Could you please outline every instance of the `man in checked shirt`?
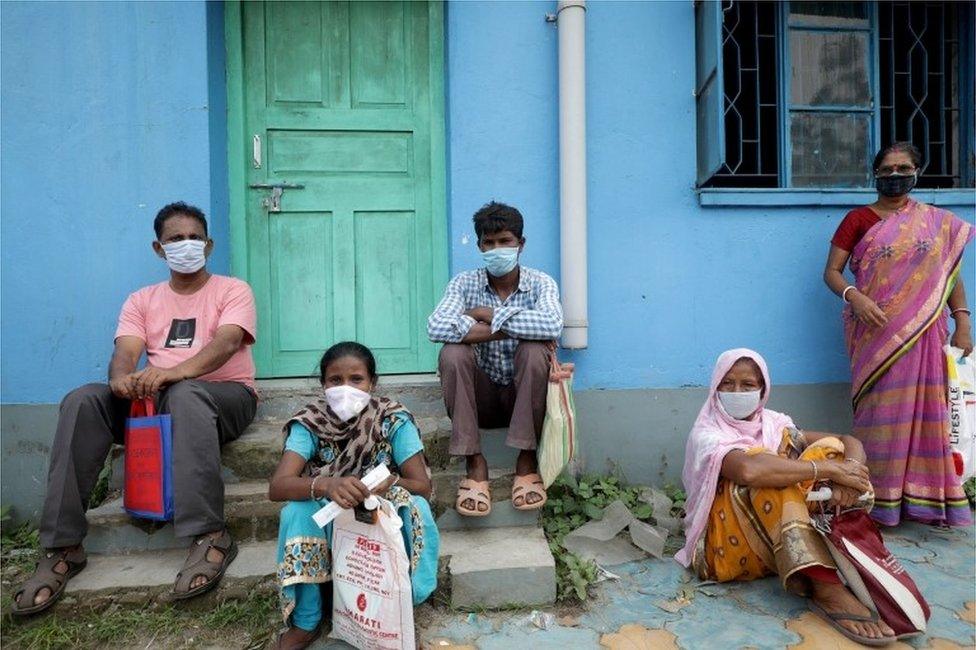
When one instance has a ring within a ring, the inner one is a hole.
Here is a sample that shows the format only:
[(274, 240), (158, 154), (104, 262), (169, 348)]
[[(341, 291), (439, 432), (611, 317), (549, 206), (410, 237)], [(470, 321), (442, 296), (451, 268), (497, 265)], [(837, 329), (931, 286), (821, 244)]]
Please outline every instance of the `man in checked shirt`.
[(448, 284), (444, 296), (428, 320), (428, 336), (432, 341), (445, 343), (439, 357), (439, 371), (447, 411), (453, 422), (449, 453), (466, 457), (467, 476), (460, 481), (456, 503), (458, 513), (468, 516), (487, 516), (491, 510), (487, 462), (481, 451), (479, 428), (509, 427), (505, 444), (518, 450), (512, 494), (513, 507), (524, 511), (542, 508), (547, 497), (537, 469), (536, 447), (544, 422), (551, 345), (560, 334), (564, 323), (556, 282), (546, 273), (519, 265), (518, 258), (525, 245), (522, 216), (516, 208), (492, 201), (477, 211), (472, 219), (485, 267), (457, 274)]

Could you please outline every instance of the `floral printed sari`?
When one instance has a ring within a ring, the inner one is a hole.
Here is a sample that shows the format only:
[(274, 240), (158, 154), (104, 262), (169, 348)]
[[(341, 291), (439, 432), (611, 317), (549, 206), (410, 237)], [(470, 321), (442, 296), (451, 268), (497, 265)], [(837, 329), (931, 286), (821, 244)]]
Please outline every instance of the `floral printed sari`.
[(958, 277), (964, 248), (973, 236), (973, 227), (946, 210), (909, 200), (904, 207), (875, 224), (854, 248), (849, 262), (858, 290), (876, 302), (889, 319), (885, 326), (874, 328), (856, 320), (849, 304), (844, 310), (845, 335), (851, 360), (855, 435), (863, 442), (876, 494), (873, 516), (880, 524), (895, 525), (903, 518), (962, 526), (972, 522), (968, 502), (955, 475), (948, 440), (945, 354), (942, 349), (948, 335), (946, 303)]

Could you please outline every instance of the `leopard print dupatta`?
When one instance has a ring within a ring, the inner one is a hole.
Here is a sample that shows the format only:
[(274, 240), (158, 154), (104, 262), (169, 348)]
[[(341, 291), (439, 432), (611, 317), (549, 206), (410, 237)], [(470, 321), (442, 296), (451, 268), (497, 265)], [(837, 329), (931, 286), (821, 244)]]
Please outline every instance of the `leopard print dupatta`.
[(398, 471), (393, 461), (389, 437), (403, 420), (413, 420), (412, 415), (398, 402), (385, 397), (373, 396), (359, 416), (346, 422), (341, 421), (328, 406), (324, 396), (308, 404), (290, 418), (282, 430), (286, 440), (292, 423), (297, 421), (319, 439), (319, 447), (309, 460), (303, 474), (315, 476), (320, 473), (329, 476), (361, 476), (381, 462), (389, 465), (391, 472)]

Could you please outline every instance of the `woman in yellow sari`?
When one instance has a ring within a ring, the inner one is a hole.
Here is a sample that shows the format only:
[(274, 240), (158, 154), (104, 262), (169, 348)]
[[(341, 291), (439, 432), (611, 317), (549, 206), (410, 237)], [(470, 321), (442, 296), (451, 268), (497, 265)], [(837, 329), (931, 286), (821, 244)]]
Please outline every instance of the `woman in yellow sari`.
[(852, 437), (797, 430), (790, 417), (764, 407), (771, 389), (765, 361), (754, 351), (742, 348), (725, 351), (717, 361), (708, 395), (689, 437), (682, 478), (687, 492), (686, 543), (675, 559), (705, 579), (720, 581), (749, 580), (777, 574), (785, 590), (810, 598), (810, 608), (848, 638), (866, 645), (885, 645), (895, 640), (894, 632), (844, 586), (822, 536), (812, 525), (806, 498), (811, 486), (829, 482), (833, 495), (828, 506), (852, 507), (869, 504), (872, 491), (862, 445)]

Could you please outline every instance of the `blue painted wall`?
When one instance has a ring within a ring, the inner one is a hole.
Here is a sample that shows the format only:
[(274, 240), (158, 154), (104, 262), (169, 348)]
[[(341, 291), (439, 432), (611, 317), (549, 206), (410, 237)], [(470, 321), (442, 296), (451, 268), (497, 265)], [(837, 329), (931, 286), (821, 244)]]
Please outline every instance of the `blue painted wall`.
[[(207, 209), (216, 246), (211, 269), (229, 271), (222, 5), (214, 3), (36, 3), (0, 2), (2, 201), (0, 276), (2, 323), (0, 402), (53, 403), (74, 385), (104, 378), (118, 309), (130, 290), (166, 277), (166, 268), (150, 251), (152, 217), (163, 203), (182, 198)], [(592, 2), (587, 14), (589, 201), (590, 349), (569, 355), (578, 363), (578, 388), (677, 387), (705, 382), (716, 354), (729, 347), (748, 344), (767, 354), (777, 383), (846, 382), (849, 374), (839, 318), (840, 302), (823, 286), (820, 276), (829, 238), (844, 208), (700, 208), (694, 193), (694, 11), (691, 2)], [(558, 140), (556, 27), (543, 21), (555, 2), (455, 2), (447, 7), (448, 175), (452, 273), (479, 263), (469, 217), (478, 206), (493, 198), (517, 205), (527, 218), (525, 263), (558, 276)], [(976, 295), (973, 247), (969, 247), (963, 275)], [(952, 209), (972, 221), (972, 206)]]
[[(0, 340), (2, 402), (56, 402), (75, 384), (104, 379), (118, 312), (129, 291), (167, 277), (166, 267), (151, 251), (153, 216), (162, 205), (175, 199), (197, 204), (210, 214), (212, 235), (217, 244), (210, 268), (225, 273), (230, 268), (225, 180), (220, 198), (212, 191), (211, 176), (226, 177), (225, 145), (211, 138), (210, 89), (215, 82), (223, 93), (222, 40), (208, 52), (207, 5), (201, 2), (60, 3), (0, 2), (0, 55), (3, 79), (0, 124), (3, 156), (0, 237), (2, 241), (2, 336)], [(208, 56), (220, 56), (218, 75), (208, 77)], [(211, 146), (221, 146), (215, 167), (211, 168)]]
[[(843, 343), (839, 300), (824, 286), (821, 276), (830, 238), (847, 208), (700, 208), (695, 193), (694, 19), (692, 2), (600, 2), (589, 2), (586, 20), (590, 349), (565, 356), (578, 362), (577, 388), (675, 387), (707, 383), (716, 356), (726, 348), (752, 346), (767, 356), (775, 383), (849, 382), (849, 366)], [(557, 29), (543, 20), (555, 3), (523, 2), (456, 2), (448, 5), (451, 253), (452, 272), (478, 265), (478, 255), (469, 218), (480, 205), (492, 198), (518, 206), (527, 220), (524, 263), (559, 277)], [(976, 295), (973, 248), (968, 247), (963, 276), (970, 284), (970, 296)], [(952, 209), (972, 222), (972, 205)]]

